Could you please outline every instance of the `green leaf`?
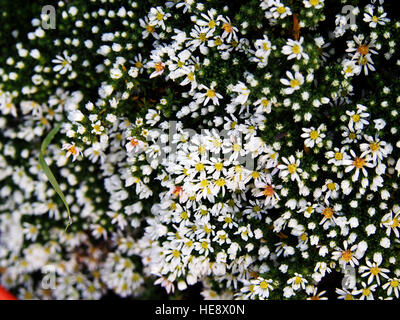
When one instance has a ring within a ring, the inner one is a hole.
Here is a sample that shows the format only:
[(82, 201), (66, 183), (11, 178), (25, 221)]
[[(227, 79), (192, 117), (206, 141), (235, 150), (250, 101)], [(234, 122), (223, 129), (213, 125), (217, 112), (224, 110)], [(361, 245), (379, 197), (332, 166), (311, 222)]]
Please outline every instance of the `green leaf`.
[(67, 203), (64, 195), (57, 181), (46, 162), (44, 159), (44, 156), (49, 145), (56, 134), (57, 134), (61, 127), (61, 124), (57, 124), (50, 132), (43, 141), (41, 146), (39, 158), (39, 163), (42, 169), (46, 175), (49, 181), (63, 202), (68, 213), (69, 220), (66, 229), (72, 224), (72, 220), (69, 207)]

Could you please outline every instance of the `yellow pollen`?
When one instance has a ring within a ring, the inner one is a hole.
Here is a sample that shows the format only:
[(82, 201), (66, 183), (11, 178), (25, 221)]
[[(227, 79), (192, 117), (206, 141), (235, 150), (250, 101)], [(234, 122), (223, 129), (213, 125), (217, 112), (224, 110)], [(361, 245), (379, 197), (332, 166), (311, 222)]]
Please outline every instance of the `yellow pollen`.
[(346, 250), (342, 252), (342, 257), (341, 255), (342, 260), (346, 261), (344, 262), (349, 262), (352, 258), (353, 256), (351, 251), (350, 250)]
[(366, 45), (360, 45), (357, 50), (360, 54), (364, 56), (368, 54), (369, 52), (369, 47)]
[(214, 98), (216, 95), (215, 90), (211, 89), (208, 89), (206, 95), (210, 98)]
[(268, 285), (266, 281), (262, 281), (260, 284), (260, 288), (263, 289), (267, 289), (268, 287)]
[(371, 151), (372, 151), (374, 152), (379, 150), (380, 148), (380, 146), (378, 142), (372, 142), (374, 143), (370, 143), (370, 147)]
[(292, 79), (290, 82), (290, 86), (293, 88), (297, 87), (301, 84), (300, 83), (297, 79)]
[(316, 140), (319, 136), (319, 134), (317, 130), (314, 130), (310, 132), (310, 137), (312, 140)]
[(380, 272), (380, 268), (376, 267), (372, 267), (371, 269), (370, 267), (370, 273), (375, 276), (379, 274)]
[(274, 189), (273, 187), (268, 185), (268, 186), (265, 187), (263, 193), (266, 197), (272, 197), (274, 194)]
[(286, 12), (286, 8), (283, 6), (281, 6), (277, 8), (277, 12), (280, 14), (282, 14)]
[(297, 169), (297, 165), (295, 164), (291, 164), (289, 165), (288, 166), (288, 170), (290, 174), (294, 174), (295, 173)]
[(336, 189), (335, 183), (334, 182), (330, 182), (329, 184), (328, 182), (328, 189), (332, 191)]
[(360, 169), (364, 167), (366, 162), (365, 161), (363, 158), (358, 158), (358, 157), (354, 159), (353, 164), (355, 168)]
[(324, 216), (325, 217), (329, 219), (331, 219), (333, 217), (334, 211), (330, 208), (328, 207), (324, 209), (322, 213)]
[(292, 52), (295, 54), (299, 54), (300, 52), (300, 46), (298, 45), (294, 45), (292, 48)]
[(196, 171), (199, 171), (197, 172), (203, 171), (205, 167), (203, 163), (197, 163), (195, 167)]
[(223, 28), (225, 32), (230, 33), (233, 31), (232, 25), (229, 23), (224, 23), (222, 27)]

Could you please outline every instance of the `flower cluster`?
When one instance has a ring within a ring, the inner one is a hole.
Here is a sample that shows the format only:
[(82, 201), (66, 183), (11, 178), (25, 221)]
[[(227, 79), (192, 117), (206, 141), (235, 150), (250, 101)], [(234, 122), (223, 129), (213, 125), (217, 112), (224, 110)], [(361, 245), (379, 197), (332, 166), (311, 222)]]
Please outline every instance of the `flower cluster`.
[[(0, 40), (8, 51), (0, 51), (0, 59), (5, 63), (0, 69), (0, 283), (23, 298), (58, 299), (97, 299), (113, 292), (122, 297), (151, 297), (183, 294), (198, 283), (205, 299), (400, 299), (399, 235), (400, 221), (399, 185), (400, 157), (398, 106), (400, 99), (399, 49), (400, 25), (390, 3), (379, 1), (285, 0), (213, 1), (79, 1), (58, 1), (56, 30), (45, 30), (40, 23), (50, 17), (41, 14), (39, 5), (32, 5), (33, 12), (39, 12), (28, 27), (16, 24), (12, 3), (1, 17), (4, 31), (0, 31)], [(40, 144), (57, 123), (62, 128), (44, 154), (71, 209), (72, 225), (64, 229), (69, 214), (38, 163)], [(55, 277), (51, 288), (42, 279), (50, 267)], [(334, 278), (334, 287), (325, 287), (323, 279)]]

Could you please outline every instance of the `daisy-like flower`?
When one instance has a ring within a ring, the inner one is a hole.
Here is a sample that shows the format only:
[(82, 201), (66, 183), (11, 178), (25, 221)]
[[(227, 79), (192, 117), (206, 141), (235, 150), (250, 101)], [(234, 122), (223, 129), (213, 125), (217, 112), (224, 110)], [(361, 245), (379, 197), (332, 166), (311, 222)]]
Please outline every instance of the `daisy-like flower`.
[(68, 157), (72, 155), (73, 159), (73, 161), (75, 161), (79, 155), (83, 154), (82, 153), (81, 149), (76, 146), (75, 143), (70, 144), (68, 143), (67, 143), (63, 145), (62, 150), (67, 150), (66, 158), (70, 158)]
[(400, 297), (400, 279), (396, 278), (389, 278), (387, 284), (386, 282), (383, 286), (382, 284), (382, 289), (386, 290), (387, 288), (387, 295), (390, 296), (391, 296), (394, 291), (394, 293), (397, 299), (398, 298)]
[(207, 105), (210, 100), (214, 105), (219, 105), (219, 99), (223, 98), (221, 94), (217, 93), (214, 88), (216, 86), (212, 84), (210, 87), (208, 87), (204, 85), (200, 85), (197, 89), (201, 90), (205, 90), (204, 94), (199, 92), (194, 95), (194, 99), (196, 99), (196, 102), (199, 104), (203, 103), (203, 105)]
[(366, 54), (368, 55), (360, 56), (357, 60), (357, 61), (360, 66), (364, 71), (364, 74), (368, 76), (369, 70), (374, 71), (376, 70), (373, 64), (372, 57), (371, 59), (371, 54)]
[(314, 287), (313, 292), (312, 292), (310, 297), (307, 298), (307, 300), (328, 300), (328, 298), (323, 296), (326, 292), (325, 290), (318, 293), (318, 288), (316, 287)]
[(271, 291), (274, 289), (272, 285), (273, 281), (272, 279), (265, 279), (261, 277), (256, 278), (258, 279), (252, 280), (250, 281), (253, 286), (254, 293), (257, 294), (259, 299), (267, 299), (269, 296)]
[(67, 50), (63, 51), (63, 55), (58, 55), (55, 57), (57, 58), (52, 60), (52, 63), (57, 64), (53, 67), (53, 71), (58, 72), (63, 75), (70, 71), (72, 71), (72, 65), (71, 65), (73, 60), (72, 59), (68, 54)]
[(381, 25), (385, 25), (388, 21), (389, 23), (390, 19), (386, 18), (387, 14), (388, 13), (384, 12), (379, 15), (374, 14), (374, 7), (372, 6), (368, 6), (366, 10), (368, 11), (364, 13), (364, 17), (363, 21), (369, 23), (369, 27), (374, 28), (376, 28), (378, 24)]
[(11, 114), (12, 116), (17, 117), (17, 109), (15, 105), (12, 101), (12, 97), (8, 94), (1, 94), (1, 90), (0, 92), (0, 111), (1, 111), (3, 115)]
[(361, 285), (362, 285), (362, 289), (356, 290), (354, 291), (354, 295), (356, 295), (360, 294), (362, 295), (358, 298), (361, 300), (366, 300), (364, 299), (370, 300), (374, 300), (373, 293), (376, 289), (377, 285), (376, 284), (369, 286), (364, 282), (362, 282)]
[(361, 277), (365, 277), (369, 276), (367, 282), (368, 285), (371, 284), (374, 279), (375, 279), (378, 285), (380, 285), (380, 276), (387, 279), (389, 278), (387, 274), (390, 271), (388, 269), (379, 267), (381, 263), (381, 261), (375, 262), (370, 262), (369, 259), (366, 259), (366, 266), (360, 266), (358, 271), (362, 272)]
[(362, 68), (356, 61), (352, 60), (345, 59), (342, 64), (343, 66), (343, 72), (346, 78), (356, 75), (360, 74)]
[(151, 23), (148, 17), (143, 18), (145, 19), (139, 19), (140, 28), (141, 26), (144, 30), (142, 31), (142, 35), (143, 39), (146, 39), (150, 34), (156, 39), (160, 38), (159, 37), (156, 31), (156, 29), (152, 21)]
[(130, 63), (134, 65), (139, 71), (139, 73), (142, 73), (144, 71), (144, 67), (147, 63), (148, 61), (145, 59), (143, 59), (141, 54), (139, 52), (139, 54), (135, 56), (133, 60), (130, 60)]
[(322, 142), (323, 138), (325, 138), (325, 134), (320, 132), (324, 127), (324, 125), (320, 125), (316, 130), (314, 127), (309, 128), (305, 128), (301, 129), (305, 132), (300, 136), (305, 139), (304, 143), (306, 147), (313, 148), (317, 143), (317, 145)]
[(358, 36), (354, 36), (352, 41), (348, 41), (347, 43), (348, 49), (346, 49), (346, 52), (348, 52), (352, 55), (352, 59), (356, 60), (360, 57), (363, 57), (368, 55), (369, 54), (377, 54), (377, 52), (372, 48), (375, 46), (375, 42), (373, 41), (368, 42), (370, 43), (364, 42), (364, 36), (360, 35)]
[(338, 295), (338, 299), (343, 300), (354, 300), (355, 295), (355, 291), (354, 289), (350, 292), (349, 290), (342, 288), (344, 289), (339, 289), (338, 287), (335, 291)]
[(212, 45), (211, 44), (209, 39), (213, 36), (214, 29), (210, 29), (206, 27), (200, 27), (196, 24), (190, 33), (192, 40), (188, 41), (187, 44), (190, 50), (193, 51), (198, 48), (199, 48), (200, 52), (204, 55), (208, 54), (209, 49), (207, 48)]
[(267, 183), (260, 181), (255, 183), (256, 188), (261, 188), (260, 191), (256, 192), (255, 195), (257, 197), (261, 197), (259, 196), (265, 197), (264, 204), (267, 207), (274, 207), (276, 204), (280, 199), (280, 198), (277, 192), (279, 190), (283, 187), (281, 186), (277, 186), (274, 184), (272, 184), (271, 179), (266, 179), (269, 180)]
[(269, 11), (266, 11), (266, 18), (268, 19), (272, 17), (275, 19), (282, 19), (288, 16), (292, 15), (291, 9), (283, 4), (279, 1), (275, 1)]
[(253, 105), (257, 107), (256, 112), (257, 113), (264, 113), (264, 112), (268, 114), (269, 113), (272, 111), (272, 107), (276, 102), (277, 101), (275, 97), (274, 97), (271, 99), (269, 99), (265, 97), (263, 97), (254, 102)]
[(151, 56), (152, 60), (147, 63), (146, 66), (148, 68), (154, 68), (154, 71), (151, 73), (150, 78), (153, 78), (159, 76), (163, 74), (166, 68), (166, 63), (162, 61), (161, 57), (159, 55), (155, 54)]
[(387, 157), (390, 152), (387, 144), (385, 141), (381, 141), (377, 136), (374, 137), (366, 135), (364, 137), (367, 141), (367, 143), (364, 143), (360, 144), (360, 149), (362, 152), (361, 157), (365, 157), (366, 155), (370, 155), (372, 156), (372, 160), (374, 164), (378, 162), (379, 164), (385, 158)]
[(292, 94), (295, 91), (300, 89), (300, 86), (304, 83), (304, 79), (303, 75), (299, 72), (295, 72), (295, 73), (294, 77), (293, 74), (289, 71), (287, 71), (286, 74), (288, 78), (289, 79), (283, 79), (285, 78), (280, 79), (280, 82), (285, 85), (289, 87), (284, 89), (283, 88), (284, 93), (290, 95), (288, 94)]
[(400, 234), (399, 232), (400, 224), (400, 208), (396, 207), (388, 213), (383, 216), (380, 223), (381, 227), (385, 227), (386, 229), (386, 236), (390, 236), (391, 232), (393, 231), (396, 237), (399, 238)]
[(160, 26), (164, 31), (165, 29), (165, 20), (169, 18), (172, 15), (169, 13), (165, 13), (160, 6), (156, 7), (157, 8), (152, 7), (148, 16), (149, 18), (149, 24), (153, 26)]
[(295, 276), (291, 278), (287, 281), (287, 284), (291, 285), (293, 290), (297, 290), (301, 288), (304, 290), (305, 288), (305, 286), (308, 282), (302, 275), (298, 273), (294, 273)]
[(299, 167), (300, 163), (300, 160), (295, 158), (292, 154), (289, 158), (282, 157), (283, 164), (278, 165), (277, 168), (280, 169), (280, 173), (279, 173), (281, 177), (286, 177), (290, 175), (292, 181), (296, 180), (300, 183), (300, 178), (299, 173), (303, 172), (303, 170)]
[(326, 156), (329, 160), (328, 159), (328, 164), (332, 164), (336, 166), (339, 166), (343, 164), (343, 160), (351, 159), (350, 158), (346, 152), (346, 147), (342, 147), (341, 149), (335, 147), (333, 151), (330, 151), (326, 152)]
[(351, 111), (347, 110), (346, 113), (350, 118), (350, 120), (348, 126), (350, 129), (361, 130), (365, 127), (364, 126), (369, 124), (369, 120), (365, 120), (371, 115), (368, 113), (364, 111), (367, 111), (367, 107), (364, 106), (360, 104), (357, 104), (357, 110), (355, 111)]
[(217, 13), (215, 9), (211, 9), (207, 11), (207, 14), (203, 13), (201, 13), (201, 17), (204, 19), (197, 19), (195, 23), (201, 27), (205, 27), (211, 29), (209, 30), (214, 29), (220, 25), (220, 20), (217, 20), (215, 17)]
[(339, 264), (343, 266), (344, 267), (348, 264), (353, 267), (354, 267), (359, 264), (358, 260), (356, 256), (356, 251), (358, 247), (357, 244), (352, 245), (354, 246), (349, 247), (348, 242), (344, 240), (343, 245), (343, 249), (338, 247), (336, 247), (334, 252), (332, 254), (332, 259), (337, 260), (339, 260)]
[(353, 158), (354, 159), (347, 159), (342, 161), (342, 165), (346, 166), (345, 172), (347, 173), (352, 171), (354, 168), (355, 172), (352, 177), (352, 181), (354, 182), (358, 180), (361, 171), (365, 177), (368, 177), (368, 171), (365, 169), (374, 167), (374, 164), (370, 162), (371, 158), (368, 154), (364, 157), (360, 156), (356, 156), (355, 152), (352, 150), (350, 150), (350, 153)]
[(336, 219), (334, 215), (335, 215), (335, 211), (333, 208), (326, 206), (318, 206), (317, 208), (317, 212), (321, 214), (323, 216), (319, 224), (322, 225), (328, 225), (333, 223), (334, 225)]
[(304, 39), (302, 36), (298, 41), (292, 40), (293, 39), (288, 39), (288, 41), (286, 45), (282, 47), (282, 53), (288, 56), (288, 60), (296, 58), (298, 60), (304, 58), (302, 59), (308, 60), (309, 58), (308, 54), (305, 53), (302, 46)]
[(219, 15), (217, 19), (217, 20), (222, 22), (222, 27), (220, 27), (224, 30), (222, 35), (222, 39), (226, 39), (226, 40), (228, 43), (232, 41), (233, 40), (237, 42), (238, 40), (238, 38), (236, 32), (238, 32), (238, 29), (234, 26), (233, 26), (229, 17), (224, 17), (221, 15)]
[(324, 5), (324, 0), (303, 0), (304, 6), (307, 8), (321, 9)]
[(336, 199), (339, 195), (339, 193), (340, 187), (338, 183), (336, 183), (330, 179), (327, 179), (324, 185), (321, 190), (323, 194), (325, 194), (324, 198), (327, 203), (329, 203), (328, 199)]
[(132, 152), (138, 153), (143, 147), (143, 141), (136, 139), (136, 137), (130, 137), (127, 139), (128, 141), (125, 146), (127, 151), (127, 152), (131, 153)]

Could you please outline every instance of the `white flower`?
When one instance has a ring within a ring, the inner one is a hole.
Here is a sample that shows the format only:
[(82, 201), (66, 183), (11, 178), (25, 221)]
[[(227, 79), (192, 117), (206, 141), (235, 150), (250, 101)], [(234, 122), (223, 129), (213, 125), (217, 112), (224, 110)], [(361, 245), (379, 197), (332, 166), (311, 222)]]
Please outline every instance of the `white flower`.
[(290, 175), (292, 181), (296, 180), (300, 182), (300, 178), (298, 174), (302, 172), (302, 170), (303, 169), (299, 168), (300, 163), (300, 160), (295, 158), (292, 154), (289, 158), (282, 157), (282, 160), (284, 164), (280, 164), (277, 168), (281, 170), (280, 172), (280, 176), (283, 177)]
[(72, 71), (72, 64), (71, 66), (72, 60), (70, 56), (69, 58), (67, 51), (63, 51), (63, 56), (59, 55), (56, 56), (56, 59), (54, 59), (51, 61), (57, 65), (53, 67), (54, 72), (58, 72), (63, 75), (69, 71)]
[(244, 83), (240, 82), (232, 88), (232, 91), (238, 93), (238, 95), (235, 99), (234, 102), (240, 104), (245, 104), (247, 100), (250, 93), (250, 90), (246, 87)]
[(288, 60), (296, 58), (298, 60), (302, 58), (308, 61), (309, 57), (304, 51), (302, 45), (304, 39), (302, 36), (299, 41), (291, 40), (293, 39), (288, 39), (288, 41), (286, 45), (282, 47), (282, 53), (288, 56)]
[(373, 6), (369, 6), (367, 7), (367, 11), (368, 12), (364, 13), (364, 17), (363, 21), (367, 22), (371, 28), (376, 28), (378, 24), (381, 25), (385, 25), (386, 23), (390, 21), (390, 19), (386, 18), (387, 14), (386, 12), (385, 12), (378, 16), (374, 14), (374, 10)]
[(289, 71), (287, 71), (286, 74), (288, 78), (289, 79), (283, 79), (285, 78), (280, 79), (280, 82), (288, 87), (283, 90), (285, 94), (291, 94), (295, 91), (300, 89), (300, 86), (304, 83), (304, 79), (303, 75), (299, 72), (295, 72), (295, 73), (294, 77), (293, 74)]
[(317, 144), (321, 143), (323, 138), (325, 138), (325, 134), (321, 133), (321, 129), (325, 126), (321, 125), (319, 128), (315, 129), (314, 127), (309, 128), (305, 128), (301, 129), (305, 132), (300, 136), (305, 139), (304, 143), (306, 147), (313, 148), (315, 144)]
[(78, 156), (82, 154), (81, 149), (76, 146), (75, 147), (75, 143), (70, 144), (68, 143), (63, 145), (62, 150), (67, 150), (67, 152), (66, 157), (68, 158), (71, 154), (73, 158), (73, 161), (75, 161)]

